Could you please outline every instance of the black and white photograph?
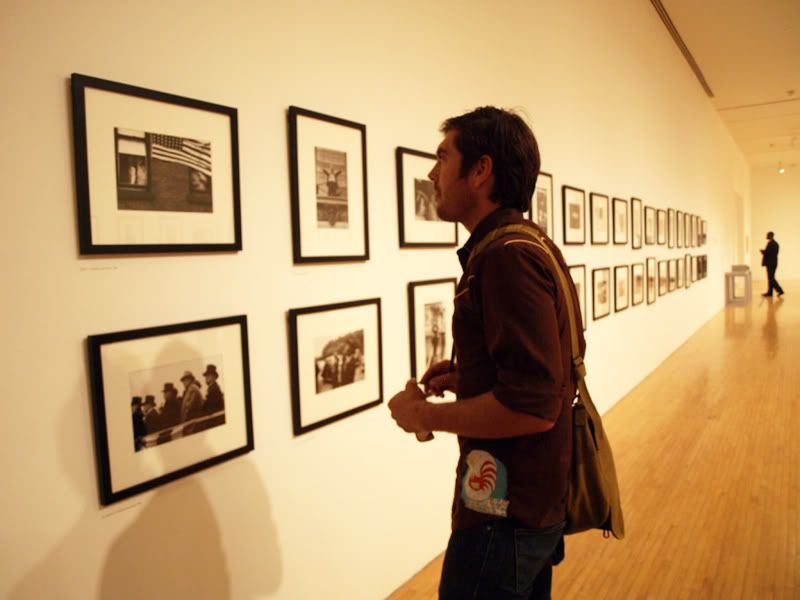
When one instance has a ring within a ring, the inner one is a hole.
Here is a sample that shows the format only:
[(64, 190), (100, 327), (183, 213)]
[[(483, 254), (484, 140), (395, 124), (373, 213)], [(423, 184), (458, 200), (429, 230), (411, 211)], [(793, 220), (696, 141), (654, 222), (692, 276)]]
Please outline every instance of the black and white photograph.
[(435, 166), (437, 156), (433, 154), (398, 146), (395, 153), (396, 159), (399, 235), (400, 247), (455, 247), (457, 243), (457, 224), (443, 221), (438, 217), (434, 186), (428, 175)]
[(187, 212), (213, 212), (211, 142), (156, 133), (115, 128), (115, 141), (117, 157), (117, 198), (119, 210)]
[(677, 259), (670, 259), (668, 262), (668, 291), (671, 292), (677, 289)]
[(614, 307), (616, 312), (624, 310), (629, 307), (630, 287), (629, 269), (628, 265), (623, 265), (614, 267), (614, 278), (615, 298)]
[(691, 247), (691, 215), (688, 213), (684, 213), (684, 247), (687, 248)]
[(708, 225), (706, 220), (701, 220), (700, 225), (700, 245), (702, 246), (707, 243), (707, 227)]
[(642, 248), (642, 221), (643, 217), (642, 202), (639, 198), (631, 198), (631, 241), (633, 250)]
[(96, 446), (100, 476), (100, 494), (102, 504), (115, 502), (247, 452), (253, 449), (253, 430), (250, 394), (246, 316), (232, 317), (90, 336), (88, 340)]
[(591, 192), (590, 197), (591, 227), (591, 243), (594, 245), (603, 245), (609, 243), (609, 200), (608, 196)]
[(611, 297), (612, 293), (610, 275), (610, 268), (598, 268), (592, 270), (593, 302), (593, 320), (598, 320), (609, 315), (611, 311)]
[(242, 246), (238, 162), (238, 118), (236, 109), (166, 93), (77, 74), (72, 74), (73, 122), (80, 250), (82, 254), (179, 252), (240, 250)]
[(420, 378), (430, 366), (451, 358), (452, 342), (450, 330), (450, 324), (452, 320), (456, 282), (455, 278), (438, 279), (413, 282), (408, 284), (409, 331), (411, 377)]
[(676, 216), (675, 209), (671, 208), (667, 208), (667, 231), (668, 229), (667, 242), (668, 248), (674, 248), (676, 243)]
[(296, 437), (378, 405), (382, 402), (382, 368), (380, 298), (288, 310), (292, 403), (293, 431)]
[(667, 215), (665, 209), (657, 209), (657, 241), (658, 245), (665, 245), (667, 241)]
[(288, 111), (293, 260), (295, 264), (306, 263), (369, 260), (366, 150), (366, 125), (297, 107), (292, 105)]
[(612, 204), (613, 222), (613, 243), (616, 245), (626, 245), (628, 242), (628, 223), (629, 213), (627, 200), (619, 198), (613, 198)]
[(346, 152), (328, 148), (314, 147), (316, 182), (316, 202), (317, 226), (322, 229), (329, 228), (347, 229), (349, 225), (348, 216), (347, 159)]
[(656, 242), (656, 212), (655, 208), (649, 206), (645, 206), (644, 211), (645, 233), (645, 245), (654, 245)]
[(696, 282), (700, 279), (699, 270), (699, 257), (695, 255), (696, 256), (691, 256), (692, 268), (692, 282)]
[(587, 327), (587, 315), (586, 311), (587, 291), (587, 284), (586, 267), (583, 263), (579, 265), (572, 265), (568, 267), (570, 275), (573, 281), (575, 287), (579, 302), (583, 327), (584, 332)]
[(562, 187), (563, 219), (563, 236), (565, 245), (580, 245), (585, 244), (586, 238), (585, 234), (586, 230), (585, 218), (586, 208), (585, 191), (581, 189), (566, 185)]
[(632, 281), (631, 292), (631, 305), (635, 306), (644, 302), (645, 288), (645, 267), (644, 263), (636, 263), (631, 266), (631, 277)]
[(315, 343), (316, 350), (314, 358), (316, 381), (316, 393), (318, 394), (363, 380), (365, 370), (363, 349), (364, 345), (364, 330), (356, 330), (340, 336), (316, 338)]
[(654, 304), (657, 298), (657, 278), (658, 276), (656, 262), (656, 258), (652, 257), (648, 257), (646, 260), (647, 282), (647, 304)]
[(554, 238), (553, 192), (553, 178), (551, 174), (540, 171), (537, 180), (533, 196), (531, 200), (531, 208), (528, 215), (531, 221), (537, 224), (550, 238)]
[(684, 219), (682, 211), (678, 210), (676, 213), (676, 244), (677, 248), (683, 248), (684, 230)]
[(662, 296), (668, 293), (668, 260), (658, 260), (658, 295)]

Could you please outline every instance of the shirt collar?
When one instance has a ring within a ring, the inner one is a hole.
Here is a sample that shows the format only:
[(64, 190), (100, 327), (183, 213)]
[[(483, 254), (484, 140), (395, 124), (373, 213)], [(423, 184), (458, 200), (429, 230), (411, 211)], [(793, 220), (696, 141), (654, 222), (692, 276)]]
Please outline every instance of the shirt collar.
[(524, 221), (522, 213), (515, 209), (511, 208), (504, 208), (500, 207), (485, 217), (475, 228), (464, 246), (457, 250), (457, 254), (463, 270), (466, 270), (467, 262), (472, 251), (479, 242), (490, 232), (507, 224), (518, 223)]

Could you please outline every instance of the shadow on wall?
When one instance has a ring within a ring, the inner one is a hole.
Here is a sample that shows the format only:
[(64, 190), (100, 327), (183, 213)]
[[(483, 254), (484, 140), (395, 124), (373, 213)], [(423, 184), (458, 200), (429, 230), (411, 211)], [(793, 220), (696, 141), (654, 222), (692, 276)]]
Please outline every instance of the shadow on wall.
[[(13, 600), (51, 598), (95, 598), (119, 600), (148, 598), (203, 599), (222, 600), (270, 595), (280, 587), (282, 569), (276, 529), (272, 521), (269, 497), (258, 472), (245, 455), (158, 488), (153, 492), (129, 499), (102, 511), (97, 503), (98, 491), (94, 471), (89, 476), (86, 469), (97, 469), (94, 461), (85, 461), (85, 454), (76, 452), (71, 437), (69, 413), (86, 400), (85, 391), (78, 389), (65, 405), (60, 420), (60, 447), (64, 470), (85, 498), (86, 508), (66, 534), (52, 549), (11, 591), (9, 598)], [(114, 519), (131, 520), (108, 548), (102, 547), (102, 529), (115, 527)], [(86, 436), (90, 436), (91, 423), (85, 423)]]

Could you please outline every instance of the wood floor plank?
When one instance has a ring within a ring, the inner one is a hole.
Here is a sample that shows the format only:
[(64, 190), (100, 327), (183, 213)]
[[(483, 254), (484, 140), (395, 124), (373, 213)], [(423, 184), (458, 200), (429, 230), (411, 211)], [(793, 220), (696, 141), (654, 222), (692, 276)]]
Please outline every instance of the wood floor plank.
[[(749, 307), (728, 307), (706, 324), (603, 417), (606, 429), (614, 449), (628, 534), (624, 541), (604, 540), (598, 531), (567, 538), (567, 559), (554, 571), (554, 599), (709, 599), (800, 599), (800, 363), (800, 282), (787, 282), (785, 298), (755, 298)], [(390, 597), (394, 600), (428, 600), (436, 597), (441, 567), (441, 555)]]

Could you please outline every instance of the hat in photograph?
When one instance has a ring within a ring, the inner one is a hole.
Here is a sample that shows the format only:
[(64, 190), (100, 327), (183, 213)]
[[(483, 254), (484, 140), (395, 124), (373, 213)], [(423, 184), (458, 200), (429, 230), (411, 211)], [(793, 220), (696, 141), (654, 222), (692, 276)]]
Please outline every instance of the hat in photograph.
[(155, 400), (153, 395), (146, 395), (143, 405), (155, 405)]
[(194, 375), (189, 371), (185, 371), (181, 378), (182, 382), (186, 380), (194, 381), (195, 379)]
[(142, 401), (142, 400), (141, 396), (133, 396), (132, 398), (131, 405), (141, 405)]
[(217, 378), (219, 376), (215, 365), (211, 364), (208, 364), (205, 371), (202, 376), (213, 375)]
[(165, 383), (163, 389), (160, 391), (164, 392), (173, 391), (177, 392), (177, 390), (171, 382), (167, 382), (169, 383)]

